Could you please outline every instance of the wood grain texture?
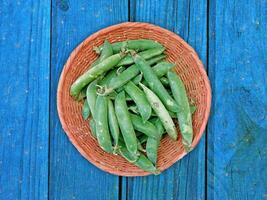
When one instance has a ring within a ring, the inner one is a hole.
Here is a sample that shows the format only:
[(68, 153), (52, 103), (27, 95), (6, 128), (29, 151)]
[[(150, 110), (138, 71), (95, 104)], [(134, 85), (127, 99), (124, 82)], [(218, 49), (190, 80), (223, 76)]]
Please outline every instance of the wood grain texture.
[[(126, 193), (127, 199), (175, 199), (204, 199), (205, 195), (205, 137), (204, 135), (196, 149), (184, 158), (176, 163), (170, 168), (158, 176), (154, 176), (133, 178), (124, 178), (122, 188)], [(130, 18), (133, 21), (139, 21), (152, 23), (168, 29), (178, 34), (194, 47), (205, 65), (206, 65), (207, 41), (207, 2), (203, 0), (193, 1), (141, 1), (131, 1), (130, 9), (131, 13)]]
[(210, 4), (209, 60), (209, 76), (211, 80), (213, 89), (213, 108), (208, 130), (208, 199), (251, 199), (256, 200), (263, 199), (267, 199), (267, 131), (267, 61), (266, 53), (267, 47), (266, 38), (267, 40), (267, 19), (266, 0), (255, 1), (243, 0), (241, 1), (211, 1)]
[(12, 1), (4, 0), (0, 2), (0, 82), (1, 88), (0, 99), (0, 199), (10, 200), (19, 199), (47, 199), (48, 189), (48, 149), (49, 127), (48, 123), (49, 119), (49, 82), (50, 28), (50, 0), (44, 0)]
[(56, 108), (56, 96), (58, 80), (63, 66), (72, 50), (74, 48), (88, 36), (94, 32), (108, 26), (128, 20), (128, 1), (113, 1), (103, 0), (95, 1), (81, 0), (77, 1), (71, 0), (53, 1), (52, 8), (52, 52), (51, 69), (50, 128), (50, 168), (49, 197), (52, 199), (114, 199), (118, 199), (119, 191), (119, 178), (102, 171), (95, 167), (82, 157), (70, 142), (61, 127)]

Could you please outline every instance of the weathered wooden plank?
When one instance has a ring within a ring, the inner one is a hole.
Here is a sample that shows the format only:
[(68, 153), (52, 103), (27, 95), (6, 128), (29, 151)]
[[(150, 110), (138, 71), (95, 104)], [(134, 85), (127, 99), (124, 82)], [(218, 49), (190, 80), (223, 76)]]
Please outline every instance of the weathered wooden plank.
[(58, 81), (62, 68), (73, 48), (77, 46), (81, 41), (94, 32), (110, 25), (122, 22), (128, 20), (128, 0), (118, 1), (101, 0), (97, 1), (79, 0), (80, 1), (70, 0), (58, 1), (54, 0), (52, 7), (52, 55), (51, 76), (50, 121), (50, 132), (51, 136), (50, 141), (50, 169), (49, 198), (54, 199), (118, 199), (119, 189), (118, 177), (111, 175), (96, 168), (82, 157), (70, 142), (64, 133), (61, 127), (56, 109), (56, 94)]
[(211, 80), (213, 89), (213, 107), (208, 130), (208, 191), (207, 195), (208, 199), (267, 199), (267, 142), (267, 118), (267, 66), (266, 61), (267, 45), (266, 41), (267, 37), (267, 19), (266, 0), (256, 1), (243, 0), (241, 1), (210, 1), (209, 60), (209, 76)]
[[(128, 199), (192, 199), (204, 199), (205, 195), (205, 136), (203, 136), (202, 140), (194, 151), (180, 161), (179, 161), (169, 169), (158, 176), (154, 176), (133, 178), (127, 178), (127, 185), (124, 180), (123, 188), (127, 186), (127, 195)], [(131, 1), (130, 11), (131, 11), (130, 19), (134, 21), (139, 21), (152, 23), (168, 29), (177, 33), (196, 49), (205, 66), (206, 63), (207, 42), (207, 4), (206, 0), (188, 1), (138, 1)]]
[(15, 1), (3, 0), (0, 4), (0, 83), (1, 87), (0, 100), (0, 185), (0, 199), (10, 200), (19, 199), (47, 199), (48, 189), (48, 154), (49, 128), (48, 124), (49, 118), (49, 80), (50, 34), (50, 0), (41, 0)]

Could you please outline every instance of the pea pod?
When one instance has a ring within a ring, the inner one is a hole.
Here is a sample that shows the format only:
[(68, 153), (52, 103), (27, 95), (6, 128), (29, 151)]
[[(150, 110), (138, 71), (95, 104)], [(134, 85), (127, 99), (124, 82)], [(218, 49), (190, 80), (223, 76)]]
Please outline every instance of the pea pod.
[(88, 104), (87, 100), (85, 100), (82, 108), (82, 116), (84, 120), (88, 119), (88, 118), (90, 115), (90, 108)]
[[(124, 143), (124, 147), (125, 145), (125, 143), (122, 136), (120, 134), (119, 139), (119, 144), (117, 149), (113, 149), (116, 151), (114, 151), (116, 155), (118, 151), (118, 149), (120, 149), (122, 143)], [(139, 151), (144, 152), (145, 152), (145, 150), (139, 140), (137, 138), (137, 147)], [(140, 154), (135, 155), (137, 156)]]
[(110, 71), (109, 71), (102, 80), (99, 81), (99, 85), (104, 86), (108, 84), (113, 78), (117, 76), (116, 72), (117, 70), (118, 69), (114, 69)]
[(158, 98), (156, 94), (155, 94), (148, 88), (142, 84), (140, 84), (143, 89), (149, 102), (152, 108), (155, 112), (161, 121), (164, 127), (168, 134), (173, 140), (177, 140), (177, 133), (175, 125), (170, 115), (167, 110), (164, 106), (160, 99)]
[(156, 164), (157, 161), (158, 149), (162, 135), (164, 132), (164, 128), (160, 120), (158, 118), (153, 122), (160, 134), (161, 135), (157, 138), (148, 137), (146, 145), (146, 151), (148, 159), (154, 164)]
[(153, 69), (154, 73), (158, 76), (156, 77), (161, 77), (167, 74), (167, 72), (175, 66), (175, 64), (163, 61), (164, 62), (161, 62), (159, 63), (154, 66), (153, 65)]
[(99, 76), (105, 72), (111, 69), (117, 65), (124, 56), (125, 55), (121, 53), (110, 56), (92, 68), (90, 68), (83, 74), (71, 85), (70, 94), (75, 98), (77, 98), (81, 90), (88, 84), (94, 80)]
[(95, 118), (95, 106), (97, 94), (96, 93), (96, 88), (97, 80), (96, 80), (92, 82), (88, 85), (86, 92), (86, 97), (87, 97), (86, 99), (88, 103), (89, 107), (91, 111), (92, 117)]
[(178, 107), (176, 103), (173, 99), (169, 94), (162, 84), (159, 79), (153, 71), (149, 64), (142, 58), (138, 55), (137, 54), (133, 56), (135, 64), (136, 64), (141, 72), (143, 72), (144, 79), (148, 82), (149, 88), (153, 90), (157, 95), (163, 103), (167, 108), (167, 109), (171, 111), (176, 112), (178, 111)]
[[(139, 39), (137, 40), (131, 40), (120, 42), (112, 43), (113, 52), (116, 53), (117, 53), (124, 49), (130, 49), (138, 51), (142, 51), (153, 48), (157, 48), (164, 47), (161, 44), (152, 40), (144, 39)], [(102, 50), (103, 46), (101, 46), (100, 48), (100, 52)]]
[(182, 136), (182, 141), (184, 145), (186, 150), (190, 150), (193, 138), (192, 118), (191, 117), (190, 107), (189, 103), (184, 84), (183, 83), (179, 76), (175, 73), (171, 71), (170, 70), (167, 74), (170, 84), (173, 95), (180, 109), (180, 110), (177, 114), (178, 121)]
[(156, 138), (159, 137), (159, 134), (156, 128), (151, 122), (147, 121), (144, 122), (141, 117), (137, 116), (139, 115), (130, 114), (130, 115), (134, 129), (143, 133), (150, 137)]
[(130, 152), (129, 152), (125, 145), (125, 143), (121, 140), (119, 140), (119, 144), (118, 153), (129, 162), (132, 163), (133, 163), (137, 161), (140, 154), (139, 153), (134, 154)]
[[(129, 67), (120, 74), (112, 79), (109, 83), (105, 89), (102, 93), (102, 95), (107, 95), (109, 94), (116, 89), (120, 88), (121, 87), (124, 85), (129, 81), (137, 76), (140, 72), (137, 66), (136, 65), (132, 65)], [(159, 60), (160, 60), (162, 56), (158, 58), (156, 57), (153, 59), (147, 61), (148, 64), (150, 65), (154, 64)]]
[(89, 121), (90, 129), (91, 129), (91, 133), (94, 138), (97, 138), (96, 133), (96, 126), (95, 122), (93, 118), (92, 117)]
[(141, 81), (143, 77), (143, 76), (144, 75), (141, 74), (137, 75), (134, 79), (133, 77), (132, 82), (136, 85), (138, 85)]
[(152, 110), (150, 105), (147, 100), (145, 95), (142, 90), (133, 83), (134, 82), (129, 81), (124, 87), (125, 90), (128, 94), (133, 100), (136, 104), (140, 113), (140, 114), (142, 117), (143, 121), (147, 121), (150, 118)]
[(96, 111), (97, 109), (96, 116), (96, 120), (95, 118), (96, 126), (96, 133), (98, 142), (101, 148), (105, 151), (109, 153), (112, 153), (113, 150), (112, 145), (111, 139), (109, 131), (108, 120), (108, 105), (107, 98), (102, 96), (97, 96), (95, 108)]
[(137, 139), (135, 133), (126, 104), (125, 95), (124, 91), (118, 94), (115, 99), (115, 110), (119, 125), (124, 140), (127, 148), (132, 154), (137, 154)]
[(109, 98), (108, 103), (108, 119), (110, 131), (113, 138), (115, 147), (113, 148), (117, 149), (118, 145), (118, 143), (120, 132), (118, 123), (114, 108), (112, 101)]
[(147, 61), (151, 66), (162, 61), (165, 57), (166, 59), (166, 55), (165, 54), (161, 54), (161, 55), (153, 57), (153, 58), (147, 60)]
[(145, 171), (152, 173), (156, 175), (157, 175), (161, 172), (152, 164), (152, 162), (148, 159), (142, 154), (141, 153), (139, 157), (136, 157), (136, 155), (129, 152), (125, 146), (121, 145), (121, 146), (119, 150), (119, 154), (128, 161), (132, 163), (136, 166)]
[(93, 67), (101, 62), (107, 58), (113, 55), (113, 51), (112, 46), (106, 39), (105, 41), (102, 48), (100, 56), (91, 66), (92, 67)]
[[(162, 84), (162, 85), (166, 87), (167, 86), (168, 87), (169, 86), (169, 82), (167, 78), (166, 77), (162, 77), (161, 76), (160, 81)], [(148, 86), (148, 84), (145, 79), (144, 81), (143, 79), (142, 83), (143, 85)]]
[[(139, 55), (140, 56), (144, 59), (146, 60), (151, 58), (155, 56), (157, 56), (163, 53), (165, 49), (164, 47), (159, 47), (161, 48), (157, 48), (149, 49), (145, 51), (140, 52)], [(122, 66), (132, 64), (134, 63), (133, 59), (131, 55), (128, 55), (124, 57), (118, 64), (118, 66)]]

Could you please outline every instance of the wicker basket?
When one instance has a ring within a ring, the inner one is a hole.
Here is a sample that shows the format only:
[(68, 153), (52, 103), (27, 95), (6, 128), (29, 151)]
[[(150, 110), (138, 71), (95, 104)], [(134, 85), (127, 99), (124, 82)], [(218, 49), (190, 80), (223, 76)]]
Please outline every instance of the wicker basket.
[[(87, 70), (91, 63), (97, 58), (97, 54), (93, 51), (93, 47), (101, 45), (107, 38), (111, 43), (130, 39), (150, 39), (158, 41), (166, 47), (167, 60), (176, 64), (176, 71), (182, 79), (186, 87), (189, 97), (194, 100), (198, 110), (193, 114), (193, 125), (194, 133), (193, 146), (195, 147), (199, 141), (204, 131), (209, 115), (211, 100), (211, 91), (209, 81), (202, 64), (194, 50), (183, 40), (175, 34), (167, 30), (157, 26), (145, 23), (137, 23), (127, 22), (103, 29), (90, 36), (79, 45), (71, 54), (62, 72), (58, 87), (57, 100), (57, 104), (59, 116), (63, 128), (71, 141), (81, 154), (89, 161), (99, 168), (112, 174), (124, 176), (144, 176), (149, 174), (131, 164), (119, 156), (106, 153), (99, 147), (96, 140), (91, 136), (90, 129), (88, 122), (83, 120), (81, 115), (82, 103), (77, 102), (72, 99), (69, 93), (71, 84), (83, 73)], [(178, 141), (173, 141), (167, 136), (162, 138), (158, 154), (158, 162), (157, 167), (162, 171), (174, 164), (178, 160), (186, 155), (181, 142), (181, 137), (179, 134)]]

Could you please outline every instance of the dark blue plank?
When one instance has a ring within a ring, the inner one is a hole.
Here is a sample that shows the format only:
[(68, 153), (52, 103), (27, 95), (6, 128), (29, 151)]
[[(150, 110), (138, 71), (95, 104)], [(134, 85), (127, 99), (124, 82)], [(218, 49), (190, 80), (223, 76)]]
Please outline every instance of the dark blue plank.
[(58, 81), (62, 68), (72, 50), (84, 39), (91, 34), (100, 29), (120, 22), (127, 21), (128, 17), (128, 0), (118, 1), (101, 0), (97, 1), (79, 0), (80, 1), (70, 0), (58, 1), (54, 0), (52, 7), (52, 54), (51, 77), (51, 83), (50, 114), (51, 118), (50, 123), (50, 176), (49, 195), (51, 199), (114, 199), (118, 199), (119, 189), (119, 178), (102, 171), (98, 169), (82, 157), (70, 142), (64, 133), (61, 127), (56, 109), (56, 93)]
[[(204, 199), (205, 193), (205, 134), (196, 149), (180, 161), (179, 161), (170, 168), (158, 176), (154, 176), (133, 178), (127, 178), (127, 182), (123, 180), (123, 187), (127, 194), (128, 199), (176, 199)], [(207, 44), (206, 46), (207, 28), (207, 3), (205, 0), (189, 1), (143, 1), (135, 0), (137, 1), (131, 1), (130, 12), (131, 10), (131, 15), (130, 19), (134, 21), (139, 21), (152, 23), (168, 29), (177, 33), (196, 49), (205, 66), (206, 62)]]
[(267, 198), (267, 142), (267, 64), (266, 60), (267, 48), (267, 17), (266, 0), (257, 1), (245, 0), (240, 1), (224, 1), (223, 5), (220, 1), (211, 1), (210, 6), (210, 16), (209, 75), (212, 83), (213, 91), (213, 108), (208, 130), (208, 199), (251, 199), (255, 200)]
[(48, 146), (49, 128), (48, 124), (49, 118), (49, 81), (50, 73), (49, 68), (50, 46), (50, 0), (15, 1), (3, 0), (0, 4), (0, 83), (1, 87), (0, 102), (0, 199), (6, 200), (23, 199), (47, 199), (48, 189)]

